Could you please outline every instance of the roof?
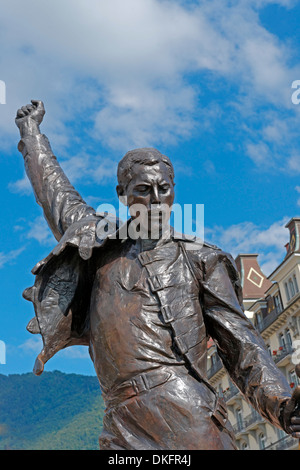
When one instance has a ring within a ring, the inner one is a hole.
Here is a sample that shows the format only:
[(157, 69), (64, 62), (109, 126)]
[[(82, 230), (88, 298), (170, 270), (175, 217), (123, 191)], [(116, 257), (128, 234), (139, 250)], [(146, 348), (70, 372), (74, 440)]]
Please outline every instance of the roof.
[(272, 285), (271, 281), (267, 278), (263, 272), (262, 272), (257, 260), (258, 254), (239, 254), (236, 259), (236, 263), (240, 276), (244, 299), (258, 299), (263, 297), (265, 293)]

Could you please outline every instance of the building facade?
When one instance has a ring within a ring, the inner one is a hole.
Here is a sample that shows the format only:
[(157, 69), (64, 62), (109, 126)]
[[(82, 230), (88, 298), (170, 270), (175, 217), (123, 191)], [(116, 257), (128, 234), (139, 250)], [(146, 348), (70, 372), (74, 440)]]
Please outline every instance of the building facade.
[[(300, 382), (295, 372), (295, 365), (300, 362), (300, 218), (292, 218), (286, 226), (289, 231), (290, 239), (286, 246), (286, 256), (277, 268), (267, 278), (262, 272), (257, 260), (258, 254), (241, 254), (235, 259), (240, 276), (243, 292), (243, 301), (246, 314), (260, 333), (272, 358), (277, 366), (285, 376), (289, 383), (292, 391)], [(239, 391), (231, 381), (218, 356), (214, 343), (210, 340), (208, 344), (208, 378), (211, 383), (225, 400), (228, 408), (229, 419), (233, 426), (235, 433), (237, 445), (240, 450), (291, 450), (299, 448), (299, 441), (266, 422), (243, 397)]]

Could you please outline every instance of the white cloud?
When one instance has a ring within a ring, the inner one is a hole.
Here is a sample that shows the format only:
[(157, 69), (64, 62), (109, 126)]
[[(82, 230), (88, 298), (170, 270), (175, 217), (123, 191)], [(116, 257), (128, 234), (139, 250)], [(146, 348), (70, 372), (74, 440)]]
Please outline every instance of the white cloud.
[(246, 147), (247, 153), (254, 162), (255, 164), (261, 168), (267, 168), (274, 165), (274, 156), (271, 151), (269, 147), (266, 143), (262, 142), (257, 142), (259, 143), (248, 143)]
[(24, 251), (25, 247), (23, 246), (18, 249), (14, 250), (12, 250), (6, 253), (4, 252), (0, 252), (0, 269), (4, 267), (4, 266), (8, 264), (12, 264), (23, 251)]
[(300, 154), (295, 154), (291, 155), (288, 161), (288, 165), (290, 169), (293, 173), (300, 173)]
[(53, 245), (55, 244), (55, 240), (52, 234), (48, 225), (43, 216), (38, 216), (31, 222), (29, 222), (29, 229), (26, 236), (29, 239), (34, 239), (38, 241), (41, 245)]
[(247, 132), (247, 137), (245, 145), (246, 153), (260, 170), (269, 170), (273, 168), (277, 171), (292, 175), (300, 172), (300, 152), (298, 146), (298, 138), (299, 116), (291, 114), (281, 116), (276, 112), (272, 111), (270, 112), (265, 112), (263, 118), (260, 115), (256, 117), (256, 122), (252, 130), (249, 125)]
[(279, 119), (277, 115), (273, 116), (266, 116), (265, 124), (262, 130), (263, 139), (269, 143), (281, 143), (283, 138), (285, 141), (285, 136), (290, 136), (291, 126), (288, 119), (283, 120)]
[(29, 180), (25, 172), (23, 178), (18, 180), (14, 182), (9, 183), (8, 188), (14, 193), (25, 194), (27, 195), (32, 193), (32, 188)]
[(21, 352), (33, 354), (32, 353), (38, 354), (40, 353), (43, 346), (42, 341), (42, 339), (40, 335), (38, 335), (31, 338), (30, 338), (23, 343), (17, 347), (23, 351)]
[[(291, 8), (293, 1), (246, 1), (204, 0), (198, 4), (163, 0), (90, 0), (88, 9), (83, 0), (61, 2), (57, 0), (47, 3), (38, 1), (4, 0), (1, 5), (2, 47), (0, 65), (7, 88), (7, 104), (0, 118), (1, 134), (16, 136), (13, 120), (16, 109), (27, 100), (38, 97), (46, 101), (47, 113), (47, 129), (59, 145), (66, 145), (69, 132), (66, 122), (75, 119), (90, 119), (93, 126), (93, 136), (111, 147), (126, 150), (133, 147), (173, 142), (194, 132), (199, 115), (195, 116), (196, 106), (201, 120), (206, 121), (206, 109), (197, 93), (201, 88), (202, 73), (210, 72), (218, 93), (219, 83), (225, 79), (236, 85), (243, 95), (231, 97), (243, 107), (248, 95), (252, 100), (258, 97), (265, 102), (287, 108), (291, 107), (289, 87), (297, 71), (289, 65), (290, 49), (261, 25), (257, 10), (269, 4), (278, 4)], [(185, 76), (195, 72), (199, 79), (196, 84), (189, 84)], [(24, 24), (32, 26), (24, 31)]]
[(90, 357), (88, 349), (86, 346), (73, 346), (62, 350), (59, 355), (62, 356), (67, 359), (89, 359), (90, 361)]
[(109, 158), (98, 156), (92, 156), (80, 153), (82, 154), (77, 155), (66, 160), (61, 160), (61, 165), (72, 184), (74, 184), (79, 181), (87, 181), (102, 184), (111, 183), (112, 179), (116, 178), (117, 170), (117, 162)]
[[(24, 353), (27, 354), (39, 354), (43, 347), (42, 337), (38, 334), (31, 337), (17, 347)], [(74, 346), (67, 348), (60, 351), (59, 354), (60, 357), (64, 357), (66, 359), (90, 359), (88, 348), (83, 346)]]
[(285, 225), (290, 219), (288, 216), (283, 219), (275, 222), (270, 227), (258, 226), (251, 222), (245, 222), (225, 228), (218, 226), (206, 229), (206, 238), (210, 240), (224, 250), (231, 253), (234, 258), (239, 254), (248, 253), (254, 253), (259, 254), (259, 262), (264, 273), (268, 276), (277, 265), (283, 260), (286, 253), (285, 245), (289, 240), (289, 233)]

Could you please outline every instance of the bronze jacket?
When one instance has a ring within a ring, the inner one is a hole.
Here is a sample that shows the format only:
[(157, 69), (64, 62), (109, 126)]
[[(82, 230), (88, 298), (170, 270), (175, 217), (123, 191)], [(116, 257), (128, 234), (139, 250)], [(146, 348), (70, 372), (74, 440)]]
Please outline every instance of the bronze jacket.
[[(231, 378), (254, 408), (273, 424), (280, 427), (280, 412), (282, 403), (290, 397), (289, 385), (271, 358), (262, 339), (243, 311), (241, 289), (238, 272), (231, 256), (215, 246), (174, 233), (169, 244), (172, 254), (171, 258), (166, 255), (166, 248), (150, 250), (139, 255), (139, 262), (147, 268), (149, 287), (158, 296), (164, 321), (171, 325), (175, 344), (198, 379), (204, 381), (211, 387), (206, 378), (207, 344), (208, 337), (213, 338), (222, 361)], [(105, 217), (98, 214), (81, 199), (64, 174), (52, 152), (47, 137), (41, 135), (21, 140), (19, 150), (23, 153), (27, 173), (34, 189), (37, 201), (43, 207), (45, 216), (59, 243), (45, 259), (38, 263), (32, 271), (36, 277), (34, 286), (25, 290), (24, 297), (33, 302), (35, 313), (27, 328), (32, 333), (41, 333), (44, 347), (36, 360), (34, 371), (37, 375), (42, 373), (45, 363), (58, 351), (66, 347), (78, 344), (89, 345), (89, 297), (93, 282), (92, 258), (94, 250), (103, 250), (118, 229), (119, 221), (104, 219), (108, 226), (107, 237), (99, 239), (97, 235), (97, 226)]]

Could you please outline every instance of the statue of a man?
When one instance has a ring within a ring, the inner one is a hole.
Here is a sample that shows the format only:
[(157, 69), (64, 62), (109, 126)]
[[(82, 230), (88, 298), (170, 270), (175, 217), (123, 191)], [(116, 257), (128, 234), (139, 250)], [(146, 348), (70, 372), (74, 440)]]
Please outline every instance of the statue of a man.
[[(28, 323), (28, 331), (42, 334), (43, 349), (37, 358), (34, 370), (36, 374), (42, 373), (45, 362), (61, 349), (76, 344), (87, 344), (98, 377), (106, 407), (100, 443), (100, 449), (128, 450), (235, 449), (234, 437), (224, 402), (207, 380), (207, 338), (211, 337), (232, 380), (255, 409), (271, 423), (296, 437), (300, 437), (299, 386), (291, 397), (289, 385), (270, 357), (262, 339), (243, 311), (241, 290), (238, 273), (233, 258), (216, 247), (180, 236), (171, 230), (166, 237), (158, 209), (163, 206), (171, 208), (174, 200), (174, 171), (170, 160), (155, 149), (139, 149), (128, 152), (118, 165), (118, 196), (126, 199), (129, 209), (138, 204), (145, 208), (146, 220), (159, 226), (159, 236), (154, 239), (147, 237), (121, 237), (122, 226), (113, 228), (114, 224), (86, 204), (72, 186), (59, 165), (46, 138), (39, 130), (45, 111), (42, 101), (33, 101), (17, 111), (16, 123), (20, 130), (21, 140), (18, 147), (24, 156), (25, 166), (38, 203), (42, 206), (46, 220), (59, 243), (51, 253), (33, 269), (36, 279), (33, 287), (26, 289), (23, 296), (34, 303), (35, 317)], [(104, 222), (106, 230), (100, 237), (97, 227)], [(134, 215), (126, 223), (127, 228), (134, 223)]]

